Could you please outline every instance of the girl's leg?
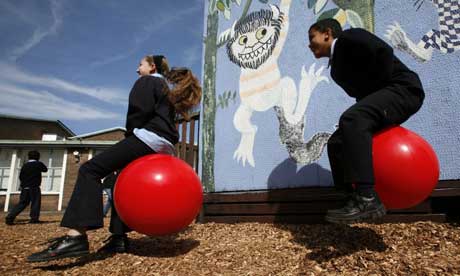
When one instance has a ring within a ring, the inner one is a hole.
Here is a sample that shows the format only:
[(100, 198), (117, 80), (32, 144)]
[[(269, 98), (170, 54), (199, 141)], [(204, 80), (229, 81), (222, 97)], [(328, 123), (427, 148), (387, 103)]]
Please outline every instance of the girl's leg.
[(113, 171), (123, 168), (132, 161), (140, 157), (154, 152), (147, 145), (134, 136), (130, 136), (95, 157), (81, 166), (74, 191), (61, 222), (61, 226), (70, 228), (68, 235), (53, 240), (48, 248), (42, 251), (32, 254), (27, 258), (29, 262), (39, 262), (71, 257), (83, 256), (89, 253), (89, 245), (87, 237), (85, 233), (86, 230), (99, 228), (103, 226), (102, 193), (101, 179)]
[(113, 171), (123, 168), (132, 161), (147, 154), (153, 153), (153, 150), (135, 136), (131, 136), (116, 144), (100, 154), (96, 156), (81, 166), (75, 187), (65, 213), (61, 222), (61, 226), (73, 229), (80, 230), (84, 229), (89, 230), (103, 227), (102, 189), (101, 184), (101, 179)]

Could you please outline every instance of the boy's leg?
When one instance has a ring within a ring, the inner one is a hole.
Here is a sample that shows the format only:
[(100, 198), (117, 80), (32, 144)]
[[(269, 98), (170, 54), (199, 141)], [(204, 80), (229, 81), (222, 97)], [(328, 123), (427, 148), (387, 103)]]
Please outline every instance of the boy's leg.
[(30, 220), (31, 223), (39, 222), (40, 211), (41, 205), (41, 192), (40, 187), (33, 187), (29, 189), (29, 190), (31, 201)]
[(17, 215), (20, 213), (29, 205), (30, 201), (29, 188), (23, 188), (21, 191), (20, 196), (19, 203), (13, 207), (6, 217), (5, 220), (7, 224), (12, 224)]
[(351, 183), (344, 183), (344, 163), (345, 161), (343, 155), (343, 148), (342, 133), (340, 129), (337, 129), (331, 136), (328, 141), (327, 145), (327, 149), (331, 171), (334, 183), (335, 188), (340, 191), (347, 193), (351, 193), (353, 190)]
[(355, 183), (357, 192), (353, 200), (349, 202), (343, 211), (336, 213), (332, 216), (326, 217), (327, 221), (345, 223), (362, 220), (368, 218), (376, 218), (386, 213), (374, 189), (374, 181), (372, 153), (372, 139), (374, 133), (390, 125), (399, 125), (405, 121), (420, 108), (422, 100), (400, 87), (396, 86), (380, 90), (366, 97), (352, 106), (342, 114), (339, 123), (339, 127), (342, 131), (343, 144), (344, 172), (344, 179), (345, 183)]

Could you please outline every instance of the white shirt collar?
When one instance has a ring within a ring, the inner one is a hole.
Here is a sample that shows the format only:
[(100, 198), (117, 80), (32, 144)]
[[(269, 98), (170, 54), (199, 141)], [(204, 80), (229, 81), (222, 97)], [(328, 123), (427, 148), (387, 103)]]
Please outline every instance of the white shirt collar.
[(330, 66), (333, 56), (335, 46), (337, 39), (338, 38), (335, 38), (332, 43), (331, 47), (331, 51), (328, 64), (328, 68)]
[(150, 74), (150, 75), (155, 77), (164, 78), (164, 76), (158, 73), (152, 73), (154, 74)]
[(335, 38), (332, 43), (331, 47), (331, 51), (330, 58), (334, 57), (333, 56), (335, 46), (337, 39), (338, 38)]

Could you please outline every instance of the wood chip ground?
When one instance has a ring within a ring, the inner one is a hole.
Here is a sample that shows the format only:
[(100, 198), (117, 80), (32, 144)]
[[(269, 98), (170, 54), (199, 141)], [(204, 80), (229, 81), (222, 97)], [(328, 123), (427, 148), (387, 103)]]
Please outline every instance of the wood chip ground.
[(427, 222), (379, 224), (357, 224), (349, 226), (325, 225), (284, 225), (252, 223), (230, 224), (194, 224), (179, 234), (161, 237), (148, 237), (134, 232), (129, 234), (131, 245), (129, 252), (110, 256), (95, 253), (109, 234), (106, 228), (89, 233), (91, 255), (78, 258), (72, 258), (44, 263), (27, 263), (25, 259), (28, 255), (46, 247), (45, 240), (65, 234), (66, 229), (59, 227), (60, 215), (47, 215), (40, 218), (45, 222), (41, 224), (28, 224), (25, 217), (17, 218), (17, 224), (10, 226), (0, 222), (0, 275), (182, 275), (371, 275), (460, 275), (460, 228), (457, 224)]

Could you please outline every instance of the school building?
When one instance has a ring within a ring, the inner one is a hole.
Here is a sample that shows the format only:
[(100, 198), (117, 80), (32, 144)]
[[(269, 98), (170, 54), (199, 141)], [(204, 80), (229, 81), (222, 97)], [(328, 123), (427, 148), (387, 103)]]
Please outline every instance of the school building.
[[(0, 114), (0, 207), (6, 212), (19, 201), (19, 173), (22, 165), (27, 159), (27, 153), (31, 150), (36, 150), (40, 152), (40, 159), (48, 168), (48, 172), (42, 174), (42, 182), (41, 186), (42, 196), (42, 202), (41, 211), (61, 211), (66, 208), (74, 187), (80, 165), (124, 138), (125, 129), (121, 127), (114, 127), (80, 135), (77, 135), (59, 120), (50, 120), (4, 115)], [(177, 125), (181, 134), (181, 140), (176, 147), (177, 155), (196, 169), (198, 162), (198, 147), (194, 141), (196, 136), (193, 132), (196, 128), (194, 116), (190, 122), (177, 121)]]

